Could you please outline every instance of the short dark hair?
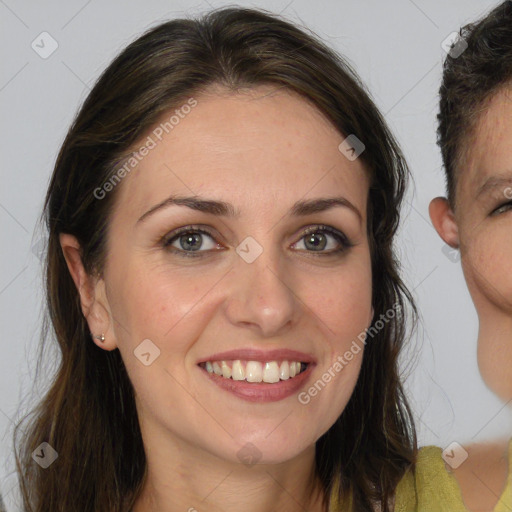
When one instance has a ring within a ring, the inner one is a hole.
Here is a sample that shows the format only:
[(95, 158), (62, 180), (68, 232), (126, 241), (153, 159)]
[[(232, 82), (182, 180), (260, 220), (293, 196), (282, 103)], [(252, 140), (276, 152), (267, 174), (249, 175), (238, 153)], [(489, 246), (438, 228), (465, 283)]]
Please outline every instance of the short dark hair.
[(448, 198), (452, 207), (455, 206), (455, 193), (457, 172), (470, 147), (469, 140), (474, 133), (485, 104), (491, 100), (497, 92), (512, 81), (512, 1), (508, 0), (499, 5), (477, 22), (465, 25), (460, 31), (460, 41), (468, 47), (457, 57), (458, 52), (449, 53), (444, 62), (443, 77), (440, 89), (440, 110), (438, 116), (438, 143), (441, 149), (446, 176)]

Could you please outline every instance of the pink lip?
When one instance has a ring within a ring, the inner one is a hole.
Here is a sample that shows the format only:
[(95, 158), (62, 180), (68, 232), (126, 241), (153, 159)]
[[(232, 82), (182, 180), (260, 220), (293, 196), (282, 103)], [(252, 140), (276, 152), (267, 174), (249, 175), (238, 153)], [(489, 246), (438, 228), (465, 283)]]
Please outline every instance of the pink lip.
[(239, 349), (237, 350), (227, 351), (214, 354), (206, 358), (199, 360), (196, 364), (204, 363), (208, 361), (236, 360), (257, 361), (261, 362), (274, 361), (281, 362), (286, 360), (289, 361), (295, 361), (307, 363), (316, 363), (315, 359), (310, 355), (295, 350), (281, 349), (269, 350), (265, 351), (254, 349)]
[[(272, 384), (266, 383), (252, 383), (245, 381), (237, 381), (220, 376), (210, 372), (200, 366), (201, 371), (213, 382), (223, 389), (246, 401), (255, 402), (273, 402), (282, 400), (292, 395), (296, 394), (309, 378), (315, 365), (309, 363), (307, 369), (295, 377)], [(233, 353), (225, 353), (221, 354), (224, 359), (228, 359), (225, 355)], [(250, 360), (262, 360), (251, 357)], [(266, 360), (276, 360), (274, 354), (274, 359), (263, 359)], [(264, 356), (268, 358), (268, 353)]]

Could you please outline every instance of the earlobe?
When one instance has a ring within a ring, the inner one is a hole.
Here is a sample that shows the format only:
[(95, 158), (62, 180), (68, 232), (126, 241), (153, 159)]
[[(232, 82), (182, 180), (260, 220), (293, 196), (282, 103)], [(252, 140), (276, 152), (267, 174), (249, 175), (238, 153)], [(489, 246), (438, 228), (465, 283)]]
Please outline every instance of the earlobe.
[(103, 349), (108, 350), (113, 350), (116, 346), (113, 334), (107, 332), (110, 326), (109, 315), (107, 309), (107, 305), (102, 303), (107, 300), (104, 296), (104, 288), (100, 282), (96, 280), (86, 272), (82, 261), (80, 244), (77, 239), (73, 235), (61, 233), (59, 236), (60, 243), (67, 266), (74, 283), (79, 294), (82, 312), (88, 323), (94, 342)]
[(430, 202), (429, 209), (429, 214), (433, 225), (439, 235), (447, 245), (453, 248), (458, 248), (459, 244), (458, 227), (453, 212), (447, 199), (443, 197), (436, 197)]

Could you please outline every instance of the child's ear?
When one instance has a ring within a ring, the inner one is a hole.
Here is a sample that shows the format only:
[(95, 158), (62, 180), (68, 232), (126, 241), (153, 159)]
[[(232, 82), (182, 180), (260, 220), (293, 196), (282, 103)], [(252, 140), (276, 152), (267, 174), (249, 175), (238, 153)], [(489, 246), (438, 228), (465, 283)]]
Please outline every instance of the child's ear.
[[(111, 327), (108, 301), (106, 296), (104, 283), (102, 279), (93, 277), (88, 274), (85, 269), (82, 261), (80, 245), (75, 236), (68, 234), (60, 234), (59, 237), (60, 244), (71, 276), (79, 293), (81, 307), (83, 315), (86, 319), (94, 341), (99, 347), (105, 350), (113, 350), (116, 346), (116, 342)], [(100, 339), (102, 334), (104, 339)]]
[(430, 202), (429, 209), (429, 214), (433, 225), (439, 235), (447, 245), (453, 248), (459, 248), (459, 241), (458, 228), (456, 223), (454, 214), (447, 199), (443, 197), (436, 197)]

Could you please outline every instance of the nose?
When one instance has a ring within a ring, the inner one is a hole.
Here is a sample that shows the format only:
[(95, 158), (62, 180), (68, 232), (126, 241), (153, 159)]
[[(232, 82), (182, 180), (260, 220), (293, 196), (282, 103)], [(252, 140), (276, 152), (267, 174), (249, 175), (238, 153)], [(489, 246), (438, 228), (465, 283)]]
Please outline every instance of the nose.
[(300, 315), (301, 303), (293, 287), (289, 273), (287, 274), (283, 264), (279, 265), (279, 255), (277, 251), (265, 250), (253, 263), (248, 263), (241, 258), (237, 258), (234, 270), (231, 274), (232, 285), (226, 308), (226, 313), (230, 322), (234, 325), (249, 327), (256, 331), (259, 336), (266, 337), (277, 336), (289, 330), (296, 322)]

